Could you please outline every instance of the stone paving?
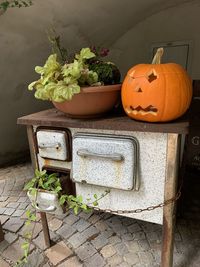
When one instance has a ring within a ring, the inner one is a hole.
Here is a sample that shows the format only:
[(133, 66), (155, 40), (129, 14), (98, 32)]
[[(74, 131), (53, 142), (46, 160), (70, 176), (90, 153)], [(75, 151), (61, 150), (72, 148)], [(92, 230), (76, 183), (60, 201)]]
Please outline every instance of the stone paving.
[[(67, 267), (116, 267), (156, 267), (160, 266), (160, 255), (162, 232), (162, 227), (159, 225), (101, 212), (95, 212), (88, 214), (81, 212), (76, 216), (71, 212), (61, 216), (56, 216), (48, 215), (48, 219), (51, 237), (55, 244), (50, 248), (46, 248), (43, 239), (42, 227), (39, 216), (38, 216), (33, 236), (33, 240), (31, 246), (31, 250), (26, 267), (48, 267), (52, 266)], [(25, 182), (34, 175), (30, 164), (24, 164), (6, 168), (0, 169), (0, 218), (5, 234), (5, 240), (0, 243), (0, 267), (13, 266), (22, 254), (21, 245), (24, 239), (23, 235), (27, 230), (27, 226), (31, 229), (32, 225), (25, 226), (25, 211), (30, 208), (30, 203), (22, 189)], [(200, 267), (200, 231), (199, 222), (190, 220), (178, 219), (175, 236), (174, 267)]]

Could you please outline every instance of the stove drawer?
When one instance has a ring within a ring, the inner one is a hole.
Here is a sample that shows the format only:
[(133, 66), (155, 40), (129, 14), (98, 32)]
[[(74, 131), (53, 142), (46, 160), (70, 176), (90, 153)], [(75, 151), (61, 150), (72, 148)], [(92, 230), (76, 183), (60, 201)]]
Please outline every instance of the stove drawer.
[(115, 188), (123, 190), (138, 190), (139, 186), (138, 175), (138, 158), (139, 146), (137, 141), (135, 138), (127, 136), (120, 136), (101, 134), (78, 133), (74, 135), (73, 142), (73, 150), (72, 173), (71, 175), (74, 182), (90, 184), (112, 188)]
[(40, 157), (44, 158), (53, 159), (64, 161), (71, 161), (71, 136), (69, 131), (61, 130), (40, 129), (39, 129), (36, 134), (38, 146), (38, 149)]

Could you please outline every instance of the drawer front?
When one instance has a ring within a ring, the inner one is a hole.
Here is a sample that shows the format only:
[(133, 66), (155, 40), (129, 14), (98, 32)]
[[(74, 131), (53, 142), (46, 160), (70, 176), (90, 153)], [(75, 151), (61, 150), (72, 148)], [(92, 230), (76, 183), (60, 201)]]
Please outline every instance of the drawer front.
[(73, 151), (72, 174), (72, 179), (76, 182), (84, 183), (107, 187), (112, 188), (116, 188), (124, 190), (131, 190), (135, 188), (136, 177), (137, 169), (137, 163), (136, 159), (138, 155), (137, 150), (137, 142), (132, 138), (122, 137), (118, 137), (118, 138), (106, 135), (84, 134), (79, 133), (75, 135), (73, 139)]
[(66, 132), (65, 131), (47, 130), (38, 130), (36, 136), (37, 134), (37, 139), (39, 155), (43, 158), (54, 159), (65, 161), (70, 159), (70, 141)]

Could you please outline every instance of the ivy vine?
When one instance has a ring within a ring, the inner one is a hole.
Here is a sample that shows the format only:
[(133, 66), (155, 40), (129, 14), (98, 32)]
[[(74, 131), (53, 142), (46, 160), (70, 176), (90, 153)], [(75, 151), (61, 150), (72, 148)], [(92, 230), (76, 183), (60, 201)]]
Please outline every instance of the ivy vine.
[(0, 5), (0, 9), (3, 9), (5, 11), (9, 8), (19, 7), (18, 8), (24, 7), (28, 7), (32, 5), (33, 4), (32, 0), (13, 0), (7, 1), (8, 0), (1, 2)]

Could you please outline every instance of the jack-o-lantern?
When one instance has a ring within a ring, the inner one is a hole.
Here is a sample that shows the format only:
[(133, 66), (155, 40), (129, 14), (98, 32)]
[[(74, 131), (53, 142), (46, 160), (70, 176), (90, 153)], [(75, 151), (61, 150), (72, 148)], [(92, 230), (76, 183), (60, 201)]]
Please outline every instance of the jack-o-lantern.
[(162, 64), (160, 62), (163, 52), (163, 48), (159, 48), (157, 51), (151, 64), (140, 64), (135, 66), (128, 71), (122, 86), (122, 101), (123, 107), (128, 116), (137, 120), (153, 122), (158, 122), (174, 120), (184, 114), (189, 107), (192, 97), (192, 82), (186, 71), (179, 65), (174, 63)]

